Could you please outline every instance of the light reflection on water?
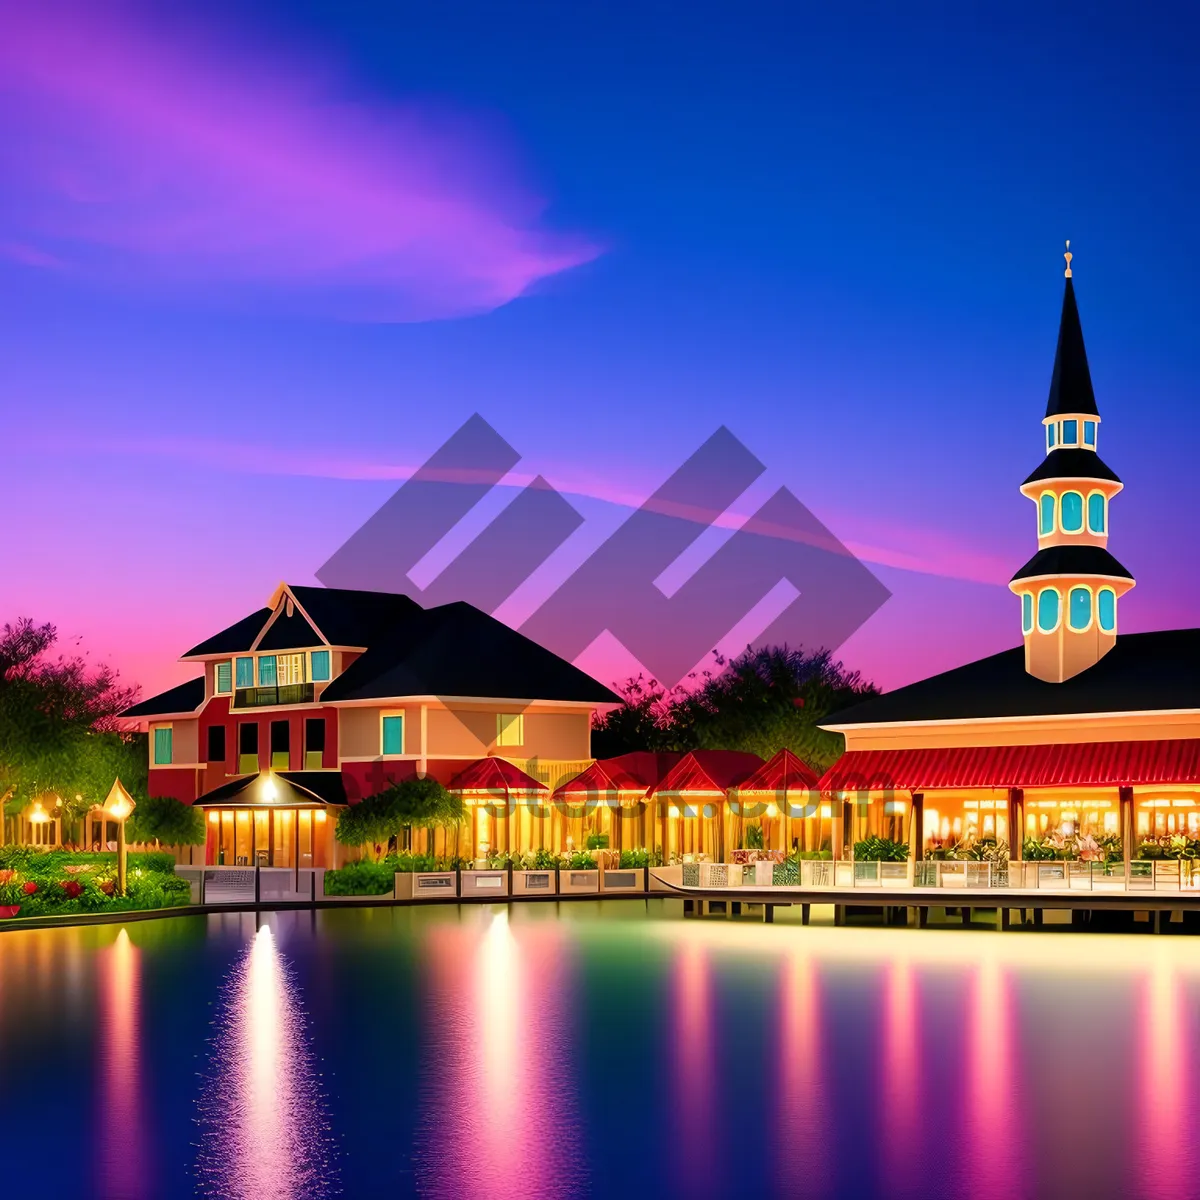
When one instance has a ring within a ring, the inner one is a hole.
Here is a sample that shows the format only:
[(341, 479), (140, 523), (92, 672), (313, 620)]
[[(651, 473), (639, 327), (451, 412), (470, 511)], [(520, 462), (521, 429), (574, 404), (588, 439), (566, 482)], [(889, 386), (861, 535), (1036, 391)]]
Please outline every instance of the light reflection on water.
[(568, 1033), (569, 955), (562, 927), (552, 921), (522, 928), (519, 938), (511, 930), (506, 909), (465, 909), (461, 924), (439, 924), (429, 929), (424, 945), (428, 969), (422, 1001), (425, 1040), (420, 1083), (422, 1110), (414, 1154), (415, 1182), (419, 1194), (450, 1200), (534, 1200), (582, 1195), (583, 1181), (575, 1074)]
[(0, 1078), (6, 1089), (4, 1192), (136, 1200), (199, 1194), (236, 1200), (315, 1200), (331, 1195), (517, 1200), (616, 1195), (859, 1198), (867, 1200), (1119, 1197), (1183, 1200), (1199, 1195), (1197, 1073), (1191, 1058), (1200, 1012), (1200, 957), (1195, 939), (851, 929), (686, 921), (580, 905), (338, 911), (268, 916), (269, 929), (244, 916), (0, 934)]
[(260, 927), (231, 974), (217, 1020), (208, 1075), (199, 1103), (201, 1136), (197, 1162), (198, 1194), (228, 1200), (318, 1200), (338, 1193), (331, 1135), (307, 1040), (303, 1009), (269, 924)]

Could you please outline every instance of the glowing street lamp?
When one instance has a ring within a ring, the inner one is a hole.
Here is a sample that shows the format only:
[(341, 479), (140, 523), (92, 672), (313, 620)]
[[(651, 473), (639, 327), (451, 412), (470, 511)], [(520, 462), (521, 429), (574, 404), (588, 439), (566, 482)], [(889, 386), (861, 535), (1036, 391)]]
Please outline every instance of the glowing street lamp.
[(124, 896), (126, 891), (127, 865), (127, 855), (125, 833), (125, 822), (135, 807), (135, 801), (117, 778), (114, 782), (104, 806), (108, 814), (118, 823), (118, 865), (117, 894)]
[(28, 818), (31, 824), (37, 826), (41, 826), (45, 824), (51, 819), (48, 813), (44, 809), (40, 800), (35, 802)]

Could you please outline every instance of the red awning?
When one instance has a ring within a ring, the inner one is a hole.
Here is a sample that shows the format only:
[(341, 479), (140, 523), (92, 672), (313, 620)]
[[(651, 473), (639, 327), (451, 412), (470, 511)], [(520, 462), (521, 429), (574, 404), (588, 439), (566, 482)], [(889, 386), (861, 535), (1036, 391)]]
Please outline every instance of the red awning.
[(505, 759), (497, 757), (487, 757), (471, 763), (449, 782), (449, 790), (461, 795), (472, 794), (484, 794), (535, 793), (548, 791), (547, 787)]
[(554, 796), (578, 801), (583, 798), (610, 799), (633, 795), (645, 796), (683, 756), (682, 752), (645, 752), (633, 752), (607, 759), (596, 760), (583, 772), (559, 786)]
[(766, 763), (737, 787), (741, 795), (760, 794), (783, 795), (789, 792), (810, 791), (818, 787), (818, 776), (809, 766), (789, 749), (783, 748)]
[(1129, 786), (1140, 784), (1200, 783), (1200, 739), (1181, 739), (1049, 745), (858, 751), (847, 751), (819, 782), (822, 791), (903, 790), (998, 787), (1034, 788), (1070, 785)]
[(729, 789), (739, 785), (763, 765), (762, 759), (754, 753), (722, 750), (698, 750), (687, 753), (652, 790), (652, 794), (669, 796), (682, 795), (724, 795)]

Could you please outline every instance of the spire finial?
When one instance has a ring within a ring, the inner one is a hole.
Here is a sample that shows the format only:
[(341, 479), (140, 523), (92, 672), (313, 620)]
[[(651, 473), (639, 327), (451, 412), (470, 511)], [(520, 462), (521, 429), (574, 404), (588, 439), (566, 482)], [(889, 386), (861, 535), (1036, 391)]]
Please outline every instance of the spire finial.
[(1066, 239), (1066, 252), (1064, 255), (1066, 262), (1065, 278), (1072, 278), (1071, 262), (1073, 257), (1069, 249), (1070, 245), (1070, 240)]

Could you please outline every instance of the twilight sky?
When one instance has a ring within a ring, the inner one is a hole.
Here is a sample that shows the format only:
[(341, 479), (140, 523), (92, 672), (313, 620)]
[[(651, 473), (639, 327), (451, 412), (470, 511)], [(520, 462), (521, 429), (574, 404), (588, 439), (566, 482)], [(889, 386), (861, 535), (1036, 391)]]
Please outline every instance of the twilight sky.
[[(5, 468), (0, 617), (51, 620), (151, 693), (193, 673), (173, 661), (189, 645), (262, 604), (280, 578), (303, 584), (404, 479), (476, 411), (523, 455), (514, 480), (544, 474), (587, 519), (566, 557), (580, 558), (723, 423), (768, 467), (732, 516), (734, 522), (785, 485), (869, 565), (893, 595), (839, 654), (887, 687), (1019, 642), (1018, 608), (1004, 583), (1036, 548), (1033, 511), (1016, 487), (1037, 462), (1062, 289), (1062, 239), (1071, 237), (1077, 290), (1101, 416), (1101, 453), (1127, 484), (1113, 508), (1111, 548), (1139, 580), (1121, 612), (1124, 630), (1197, 624), (1199, 579), (1189, 515), (1197, 511), (1197, 197), (1195, 19), (1176, 6), (1038, 5), (844, 5), (257, 0), (159, 5), (0, 1), (0, 388)], [(600, 645), (579, 661), (607, 680), (631, 664)]]

